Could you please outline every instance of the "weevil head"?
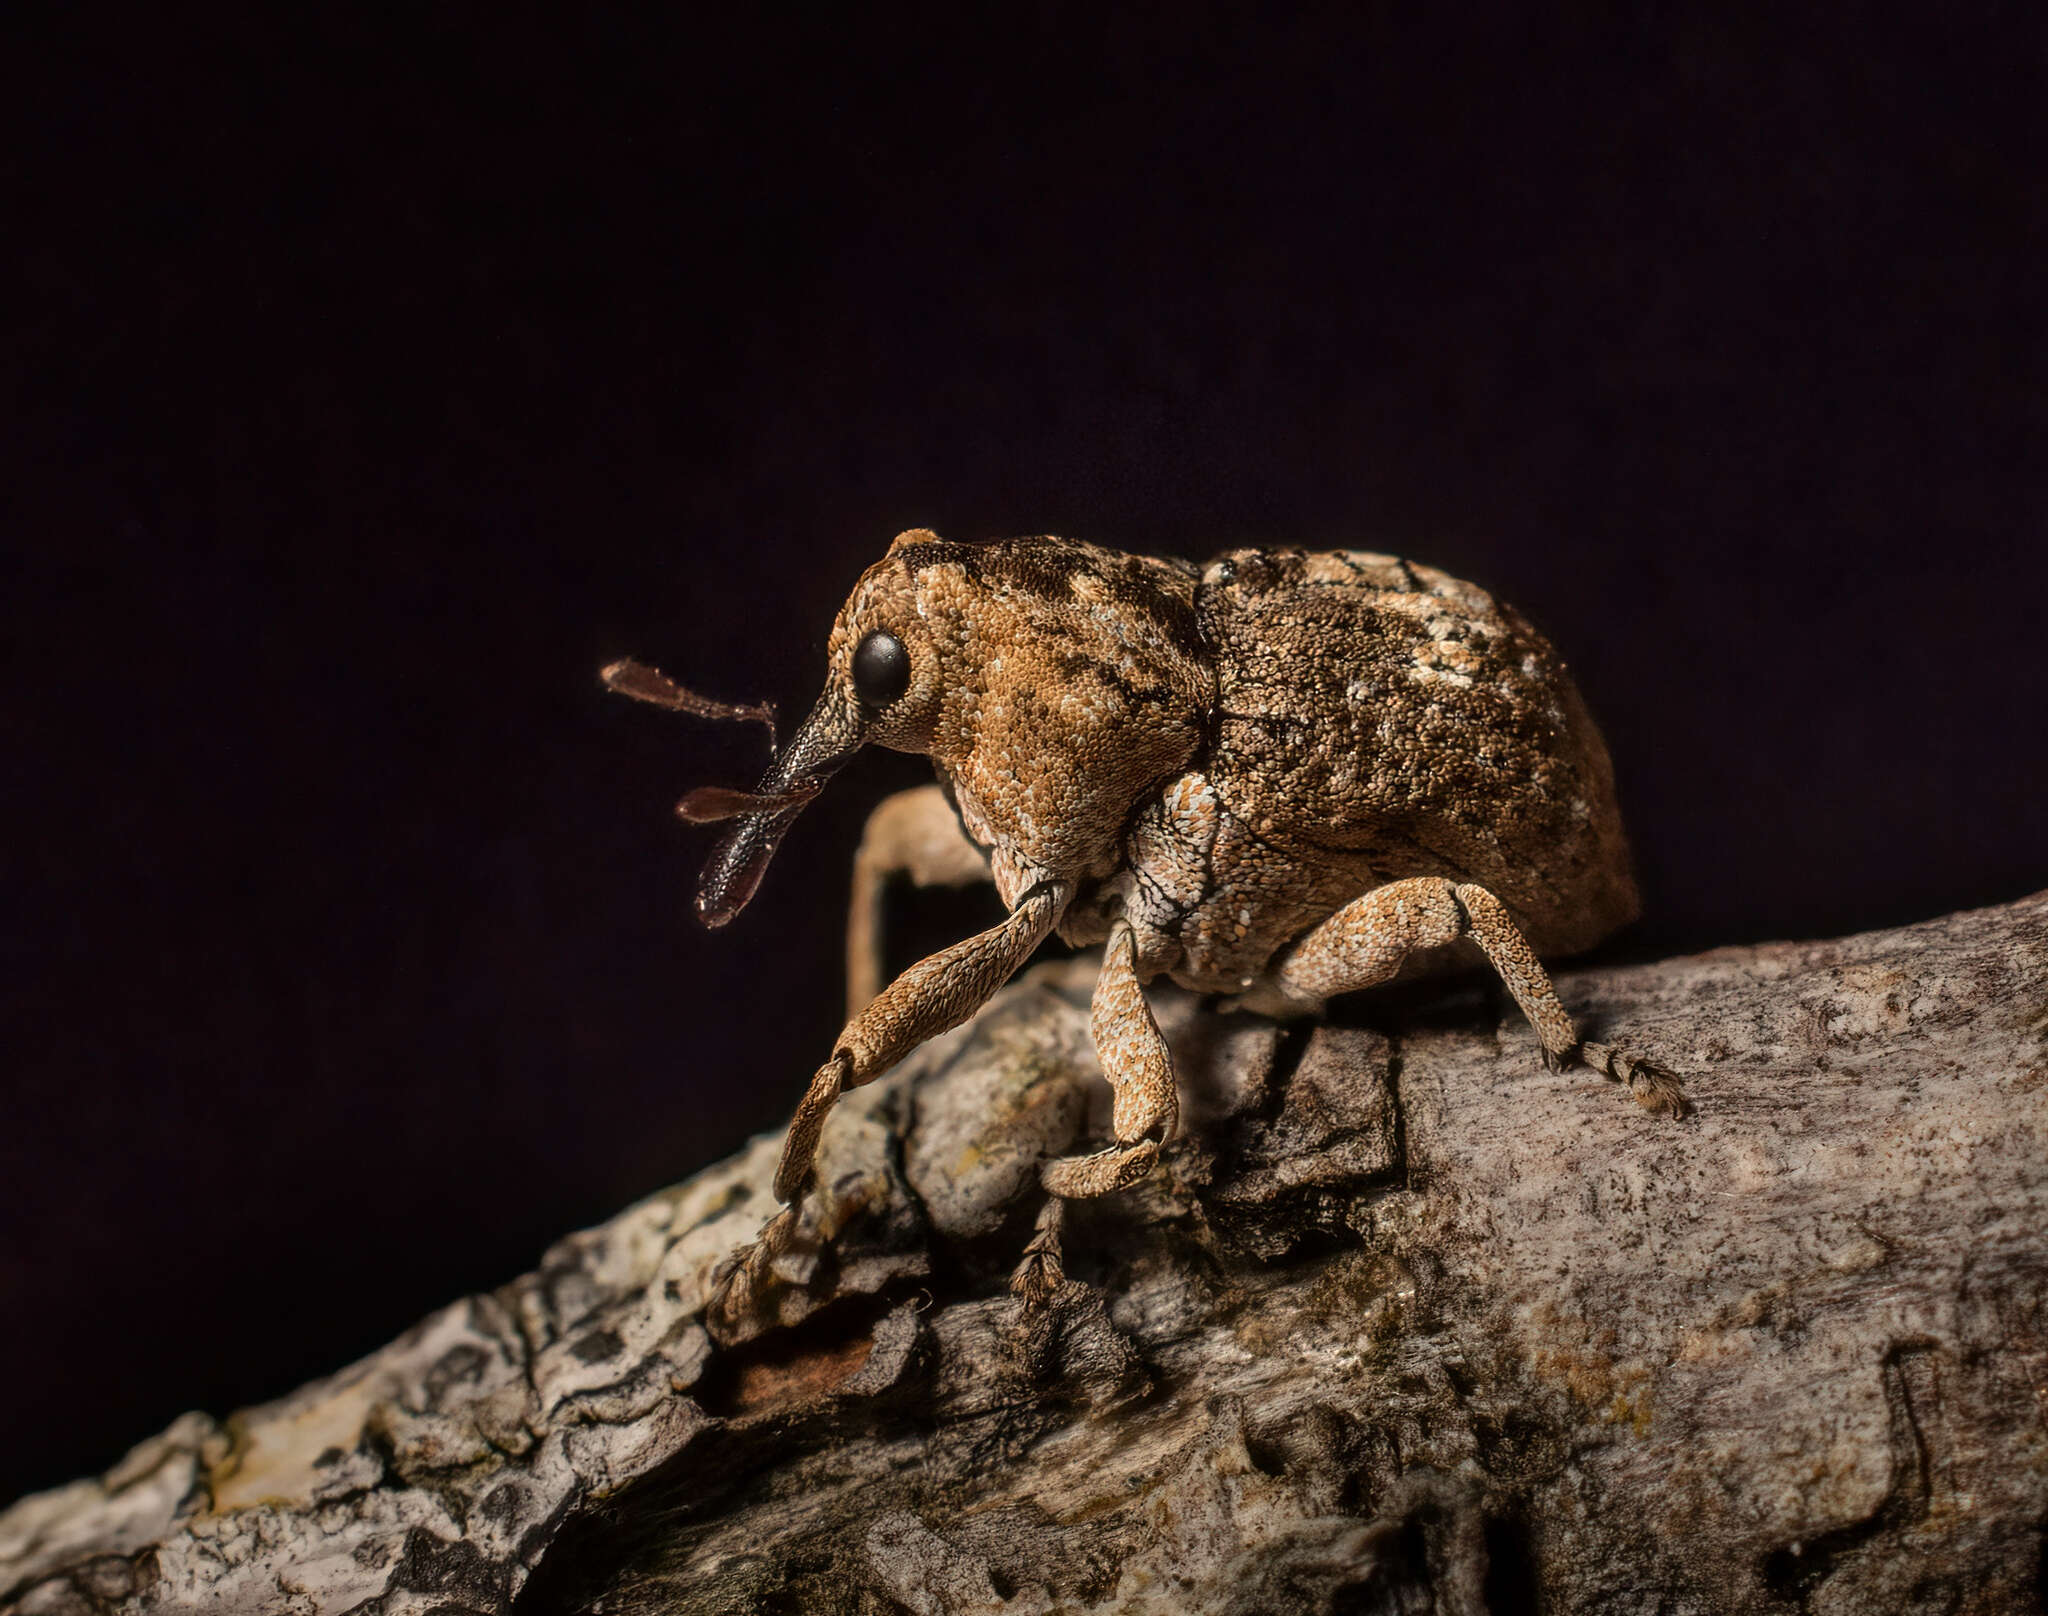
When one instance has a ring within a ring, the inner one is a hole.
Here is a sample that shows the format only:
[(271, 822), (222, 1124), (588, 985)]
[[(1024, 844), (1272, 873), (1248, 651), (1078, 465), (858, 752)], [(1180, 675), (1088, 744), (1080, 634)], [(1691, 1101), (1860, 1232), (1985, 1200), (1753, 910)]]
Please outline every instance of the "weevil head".
[(1121, 834), (1140, 795), (1182, 768), (1199, 746), (1214, 690), (1195, 624), (1193, 568), (1048, 537), (958, 545), (912, 529), (860, 578), (832, 627), (824, 690), (760, 783), (761, 808), (743, 813), (714, 851), (700, 881), (696, 905), (707, 925), (725, 925), (750, 900), (776, 848), (806, 803), (865, 744), (930, 755), (976, 835), (1023, 867), (1066, 879), (1106, 873), (1115, 863)]

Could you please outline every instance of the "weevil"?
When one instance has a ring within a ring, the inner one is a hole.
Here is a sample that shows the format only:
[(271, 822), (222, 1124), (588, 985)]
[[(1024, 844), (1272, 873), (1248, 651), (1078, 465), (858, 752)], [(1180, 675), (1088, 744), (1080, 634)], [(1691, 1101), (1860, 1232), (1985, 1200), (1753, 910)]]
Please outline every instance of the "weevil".
[[(866, 744), (928, 755), (938, 783), (888, 799), (872, 815), (856, 864), (848, 941), (850, 1019), (794, 1112), (773, 1185), (782, 1210), (722, 1270), (713, 1314), (741, 1318), (796, 1232), (822, 1125), (835, 1100), (974, 1013), (1050, 935), (1103, 950), (1089, 1026), (1113, 1099), (1110, 1142), (1041, 1168), (1047, 1199), (1012, 1289), (1039, 1305), (1063, 1282), (1059, 1231), (1065, 1202), (1130, 1187), (1153, 1168), (1179, 1117), (1172, 1061), (1143, 991), (1159, 975), (1256, 1013), (1314, 1015), (1330, 997), (1414, 973), (1477, 947), (1533, 1027), (1546, 1065), (1584, 1064), (1624, 1085), (1647, 1109), (1684, 1114), (1681, 1086), (1662, 1066), (1580, 1038), (1539, 960), (1590, 948), (1639, 909), (1606, 746), (1556, 651), (1519, 613), (1476, 586), (1392, 554), (1241, 548), (1199, 565), (1046, 536), (962, 545), (921, 529), (903, 533), (859, 580), (831, 629), (825, 690), (752, 793), (705, 787), (681, 803), (685, 819), (732, 821), (704, 867), (695, 904), (706, 925), (723, 927), (742, 911), (803, 806)], [(881, 988), (876, 902), (883, 882), (901, 874), (923, 883), (992, 879), (1008, 918), (923, 960)], [(702, 715), (769, 722), (772, 714), (699, 698), (641, 664), (606, 668), (613, 689)]]

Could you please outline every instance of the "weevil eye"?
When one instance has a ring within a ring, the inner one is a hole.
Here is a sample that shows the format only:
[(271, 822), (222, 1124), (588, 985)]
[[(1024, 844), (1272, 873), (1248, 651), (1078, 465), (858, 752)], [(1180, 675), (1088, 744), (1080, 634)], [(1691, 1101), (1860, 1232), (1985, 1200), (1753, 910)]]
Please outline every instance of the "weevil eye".
[(893, 701), (907, 690), (910, 677), (909, 652), (897, 637), (885, 630), (875, 630), (864, 636), (857, 646), (852, 659), (852, 678), (857, 693), (866, 704), (879, 707)]

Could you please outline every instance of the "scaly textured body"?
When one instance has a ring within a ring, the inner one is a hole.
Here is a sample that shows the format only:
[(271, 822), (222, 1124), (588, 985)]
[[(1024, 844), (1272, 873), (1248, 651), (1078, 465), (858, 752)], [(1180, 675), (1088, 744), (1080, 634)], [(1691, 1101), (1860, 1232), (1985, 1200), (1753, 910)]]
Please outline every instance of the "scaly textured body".
[[(746, 1302), (793, 1236), (821, 1121), (844, 1087), (872, 1080), (921, 1041), (967, 1018), (1049, 932), (1107, 948), (1092, 1026), (1105, 1073), (1117, 1091), (1111, 1146), (1043, 1170), (1049, 1201), (1016, 1287), (1036, 1301), (1057, 1285), (1061, 1199), (1120, 1188), (1148, 1170), (1178, 1117), (1170, 1060), (1143, 1000), (1142, 983), (1161, 974), (1263, 1011), (1313, 1013), (1327, 997), (1435, 963), (1453, 945), (1474, 944), (1501, 974), (1553, 1062), (1581, 1059), (1627, 1084), (1646, 1106), (1681, 1111), (1676, 1082), (1655, 1067), (1578, 1039), (1537, 958), (1586, 948), (1636, 913), (1606, 748), (1554, 650), (1518, 614), (1475, 586), (1394, 556), (1352, 551), (1238, 550), (1200, 567), (1049, 537), (962, 546), (920, 530), (903, 534), (858, 583), (831, 631), (827, 689), (754, 794), (708, 791), (685, 801), (687, 817), (739, 819), (708, 863), (697, 904), (709, 924), (724, 924), (747, 902), (783, 834), (826, 779), (867, 742), (930, 756), (941, 787), (896, 798), (876, 812), (857, 869), (848, 956), (852, 1019), (797, 1110), (776, 1185), (787, 1207), (733, 1270), (727, 1324), (743, 1329)], [(875, 896), (890, 873), (954, 883), (984, 870), (1012, 915), (1003, 924), (920, 962), (877, 995)], [(630, 664), (606, 673), (627, 692), (705, 713), (715, 707)]]

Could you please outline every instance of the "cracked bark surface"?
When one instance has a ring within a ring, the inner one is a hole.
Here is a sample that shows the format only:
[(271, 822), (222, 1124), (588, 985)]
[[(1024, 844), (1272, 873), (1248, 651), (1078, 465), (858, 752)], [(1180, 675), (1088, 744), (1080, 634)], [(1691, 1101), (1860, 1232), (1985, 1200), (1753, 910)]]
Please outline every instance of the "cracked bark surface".
[(435, 1314), (384, 1351), (278, 1402), (217, 1420), (188, 1414), (104, 1476), (23, 1500), (0, 1517), (0, 1612), (521, 1612), (1417, 1612), (2021, 1612), (2041, 1608), (2048, 1472), (2048, 894), (2013, 905), (1836, 941), (1739, 949), (1558, 979), (1574, 1015), (1685, 1071), (1694, 1117), (1652, 1118), (1583, 1072), (1545, 1073), (1518, 1014), (1469, 982), (1358, 999), (1342, 1021), (1296, 1029), (1212, 1012), (1170, 989), (1153, 994), (1179, 1062), (1187, 1118), (1160, 1174), (1068, 1218), (1069, 1287), (1028, 1327), (1002, 1285), (1037, 1208), (1036, 1164), (1102, 1128), (1107, 1104), (1085, 1033), (1092, 960), (1042, 967), (832, 1115), (803, 1245), (782, 1259), (774, 1322), (737, 1347), (714, 1347), (699, 1318), (712, 1266), (763, 1219), (777, 1143), (770, 1138), (550, 1250), (535, 1273)]

